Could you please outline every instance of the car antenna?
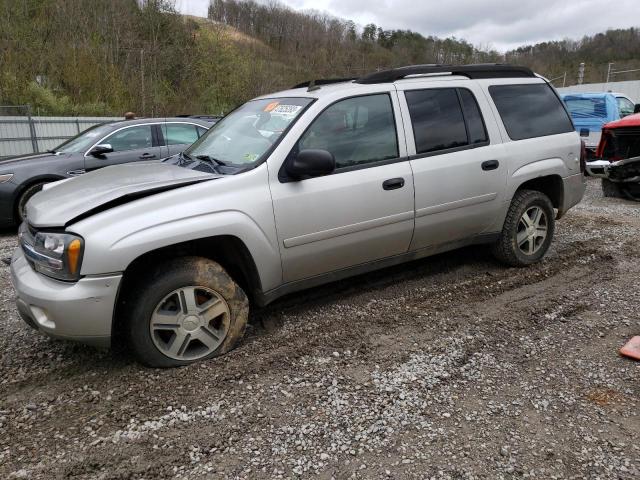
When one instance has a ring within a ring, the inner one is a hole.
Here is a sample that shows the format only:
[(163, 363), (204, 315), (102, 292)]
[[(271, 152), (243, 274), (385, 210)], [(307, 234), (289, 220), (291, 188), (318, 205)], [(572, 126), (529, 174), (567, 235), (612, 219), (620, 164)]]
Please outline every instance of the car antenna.
[(320, 86), (315, 84), (315, 80), (311, 80), (308, 87), (307, 92), (310, 92), (318, 90), (321, 88)]

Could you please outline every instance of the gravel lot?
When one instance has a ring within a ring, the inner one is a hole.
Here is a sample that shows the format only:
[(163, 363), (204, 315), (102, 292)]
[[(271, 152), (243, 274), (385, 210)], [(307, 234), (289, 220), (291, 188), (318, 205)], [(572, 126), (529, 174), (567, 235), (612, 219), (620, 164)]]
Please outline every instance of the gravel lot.
[[(640, 334), (640, 204), (602, 197), (597, 181), (591, 181), (586, 199), (557, 224), (557, 238), (545, 262), (527, 269), (504, 268), (493, 261), (484, 248), (465, 249), (290, 296), (253, 315), (247, 337), (236, 351), (222, 358), (178, 370), (144, 369), (125, 356), (46, 339), (25, 326), (16, 314), (7, 266), (0, 266), (0, 478), (130, 479), (143, 478), (438, 478), (587, 478), (640, 479), (640, 363), (620, 357), (616, 351), (631, 336)], [(8, 256), (16, 243), (15, 232), (0, 237), (0, 256)]]

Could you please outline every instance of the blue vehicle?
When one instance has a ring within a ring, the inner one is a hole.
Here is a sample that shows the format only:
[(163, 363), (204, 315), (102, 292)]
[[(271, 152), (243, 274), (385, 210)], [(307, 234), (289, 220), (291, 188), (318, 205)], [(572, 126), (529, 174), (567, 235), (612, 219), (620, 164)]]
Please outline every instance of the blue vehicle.
[(571, 115), (576, 130), (585, 141), (586, 147), (589, 155), (593, 156), (600, 140), (603, 125), (609, 122), (617, 120), (634, 113), (635, 105), (629, 98), (622, 94), (614, 93), (586, 93), (577, 92), (573, 93), (562, 93), (561, 97), (565, 103)]

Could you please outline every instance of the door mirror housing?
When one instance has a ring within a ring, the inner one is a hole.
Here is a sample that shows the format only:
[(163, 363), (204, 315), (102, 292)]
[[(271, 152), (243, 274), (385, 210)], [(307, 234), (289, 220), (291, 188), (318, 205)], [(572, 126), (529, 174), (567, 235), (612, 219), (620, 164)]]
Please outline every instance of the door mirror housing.
[(326, 175), (332, 173), (335, 169), (336, 165), (334, 156), (330, 151), (319, 149), (306, 149), (301, 151), (294, 157), (292, 161), (288, 162), (285, 168), (287, 175), (292, 178), (298, 180)]
[(640, 113), (640, 102), (639, 104), (635, 104), (634, 109), (634, 114), (636, 113)]
[(98, 144), (91, 149), (89, 153), (90, 155), (98, 157), (108, 153), (110, 153), (114, 151), (111, 145), (112, 144)]

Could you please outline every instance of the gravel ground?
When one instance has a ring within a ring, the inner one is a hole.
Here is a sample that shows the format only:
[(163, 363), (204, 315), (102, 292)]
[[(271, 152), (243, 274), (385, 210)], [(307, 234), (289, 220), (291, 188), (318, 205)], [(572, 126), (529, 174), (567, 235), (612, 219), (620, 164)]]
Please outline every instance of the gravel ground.
[[(639, 255), (640, 205), (623, 200), (602, 198), (597, 181), (591, 181), (585, 200), (558, 223), (556, 240), (544, 262), (526, 269), (504, 268), (493, 261), (484, 248), (470, 248), (370, 274), (288, 297), (253, 315), (247, 337), (236, 350), (222, 358), (181, 369), (159, 370), (145, 369), (123, 356), (44, 338), (26, 327), (16, 314), (7, 266), (0, 266), (0, 478), (82, 479), (193, 478), (504, 478), (589, 478), (636, 479), (640, 477), (640, 363), (620, 357), (616, 351), (631, 336), (640, 334)], [(0, 236), (0, 256), (7, 256), (15, 245), (15, 234)]]

